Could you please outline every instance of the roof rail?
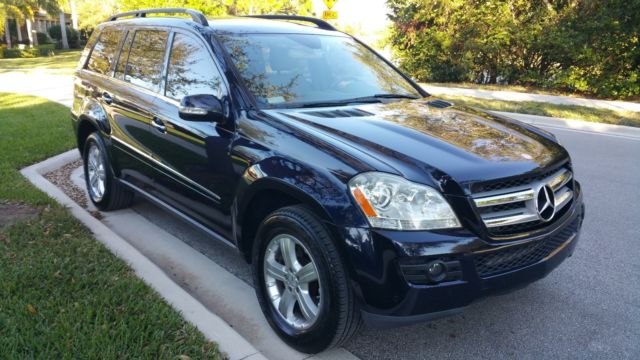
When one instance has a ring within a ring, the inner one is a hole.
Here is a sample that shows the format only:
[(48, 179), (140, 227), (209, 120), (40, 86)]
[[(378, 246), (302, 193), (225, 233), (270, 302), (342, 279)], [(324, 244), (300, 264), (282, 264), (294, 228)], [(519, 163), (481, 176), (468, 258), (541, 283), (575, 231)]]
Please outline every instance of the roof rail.
[(146, 9), (127, 12), (117, 14), (110, 17), (108, 21), (114, 21), (120, 18), (124, 17), (128, 17), (132, 16), (137, 18), (144, 17), (148, 14), (187, 14), (191, 16), (193, 21), (203, 26), (209, 26), (208, 22), (205, 16), (200, 12), (192, 9), (180, 8), (149, 8), (151, 9)]
[(243, 17), (262, 18), (262, 19), (281, 20), (287, 20), (294, 21), (309, 22), (315, 24), (319, 28), (324, 30), (339, 31), (329, 23), (323, 20), (317, 18), (304, 16), (290, 15), (247, 15)]

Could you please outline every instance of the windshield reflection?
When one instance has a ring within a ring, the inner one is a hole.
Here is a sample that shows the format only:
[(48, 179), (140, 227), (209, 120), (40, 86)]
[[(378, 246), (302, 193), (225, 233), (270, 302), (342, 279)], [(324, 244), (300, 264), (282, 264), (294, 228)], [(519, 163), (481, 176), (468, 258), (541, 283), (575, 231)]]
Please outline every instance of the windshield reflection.
[(377, 94), (398, 94), (404, 96), (420, 97), (420, 93), (396, 71), (367, 48), (348, 37), (298, 34), (247, 34), (245, 35), (218, 35), (240, 74), (245, 85), (253, 94), (261, 107), (286, 107), (292, 104), (336, 101), (373, 96)]

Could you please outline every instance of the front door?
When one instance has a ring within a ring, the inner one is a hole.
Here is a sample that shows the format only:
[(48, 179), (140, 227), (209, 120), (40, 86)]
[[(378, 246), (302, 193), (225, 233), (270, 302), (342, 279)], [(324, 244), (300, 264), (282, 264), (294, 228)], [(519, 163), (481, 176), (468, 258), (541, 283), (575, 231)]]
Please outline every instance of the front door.
[(208, 227), (231, 239), (231, 222), (230, 209), (235, 187), (232, 182), (234, 178), (229, 156), (229, 149), (233, 136), (233, 131), (222, 125), (207, 121), (188, 121), (180, 118), (178, 112), (180, 100), (186, 95), (210, 94), (222, 100), (228, 99), (228, 89), (213, 58), (210, 45), (198, 36), (190, 33), (177, 31), (173, 34), (166, 75), (165, 93), (159, 95), (154, 106), (155, 116), (151, 123), (156, 140), (151, 143), (151, 155), (162, 164), (160, 170), (165, 172), (167, 176), (157, 177), (156, 187), (161, 196), (166, 196), (173, 205)]

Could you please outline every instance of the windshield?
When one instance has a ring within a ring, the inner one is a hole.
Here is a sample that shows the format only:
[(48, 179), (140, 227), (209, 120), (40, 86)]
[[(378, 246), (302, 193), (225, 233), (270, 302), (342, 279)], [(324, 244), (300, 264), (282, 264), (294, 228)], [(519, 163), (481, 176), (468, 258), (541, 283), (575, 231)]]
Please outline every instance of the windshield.
[(406, 97), (421, 97), (420, 93), (396, 71), (371, 51), (349, 37), (299, 34), (247, 34), (245, 35), (218, 35), (239, 72), (246, 87), (252, 92), (261, 108), (280, 107), (288, 107), (298, 105), (312, 105), (316, 103), (331, 103), (377, 96), (381, 98)]

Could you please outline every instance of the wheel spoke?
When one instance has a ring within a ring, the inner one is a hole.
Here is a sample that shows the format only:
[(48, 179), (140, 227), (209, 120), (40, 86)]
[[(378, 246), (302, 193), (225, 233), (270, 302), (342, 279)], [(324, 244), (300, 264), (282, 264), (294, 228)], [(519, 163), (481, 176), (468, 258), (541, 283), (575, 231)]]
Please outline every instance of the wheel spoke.
[(275, 261), (275, 259), (271, 258), (266, 261), (266, 270), (267, 274), (271, 276), (277, 280), (284, 281), (282, 282), (286, 281), (286, 270), (285, 266), (280, 264)]
[(313, 263), (309, 262), (304, 266), (297, 271), (296, 275), (299, 283), (308, 283), (314, 281), (318, 279), (318, 275), (315, 267)]
[(98, 180), (96, 173), (94, 173), (90, 175), (90, 182), (91, 186), (95, 188)]
[(304, 292), (299, 287), (296, 292), (296, 299), (300, 309), (302, 313), (306, 320), (310, 320), (314, 319), (317, 315), (318, 309), (316, 305), (311, 298), (308, 293)]
[(291, 238), (287, 237), (280, 238), (280, 251), (286, 266), (290, 269), (296, 271), (295, 267), (297, 263), (297, 259), (295, 251), (295, 243)]
[(293, 320), (294, 318), (293, 310), (296, 302), (296, 297), (292, 292), (287, 289), (286, 288), (283, 292), (278, 305), (278, 309), (281, 315), (288, 320)]

